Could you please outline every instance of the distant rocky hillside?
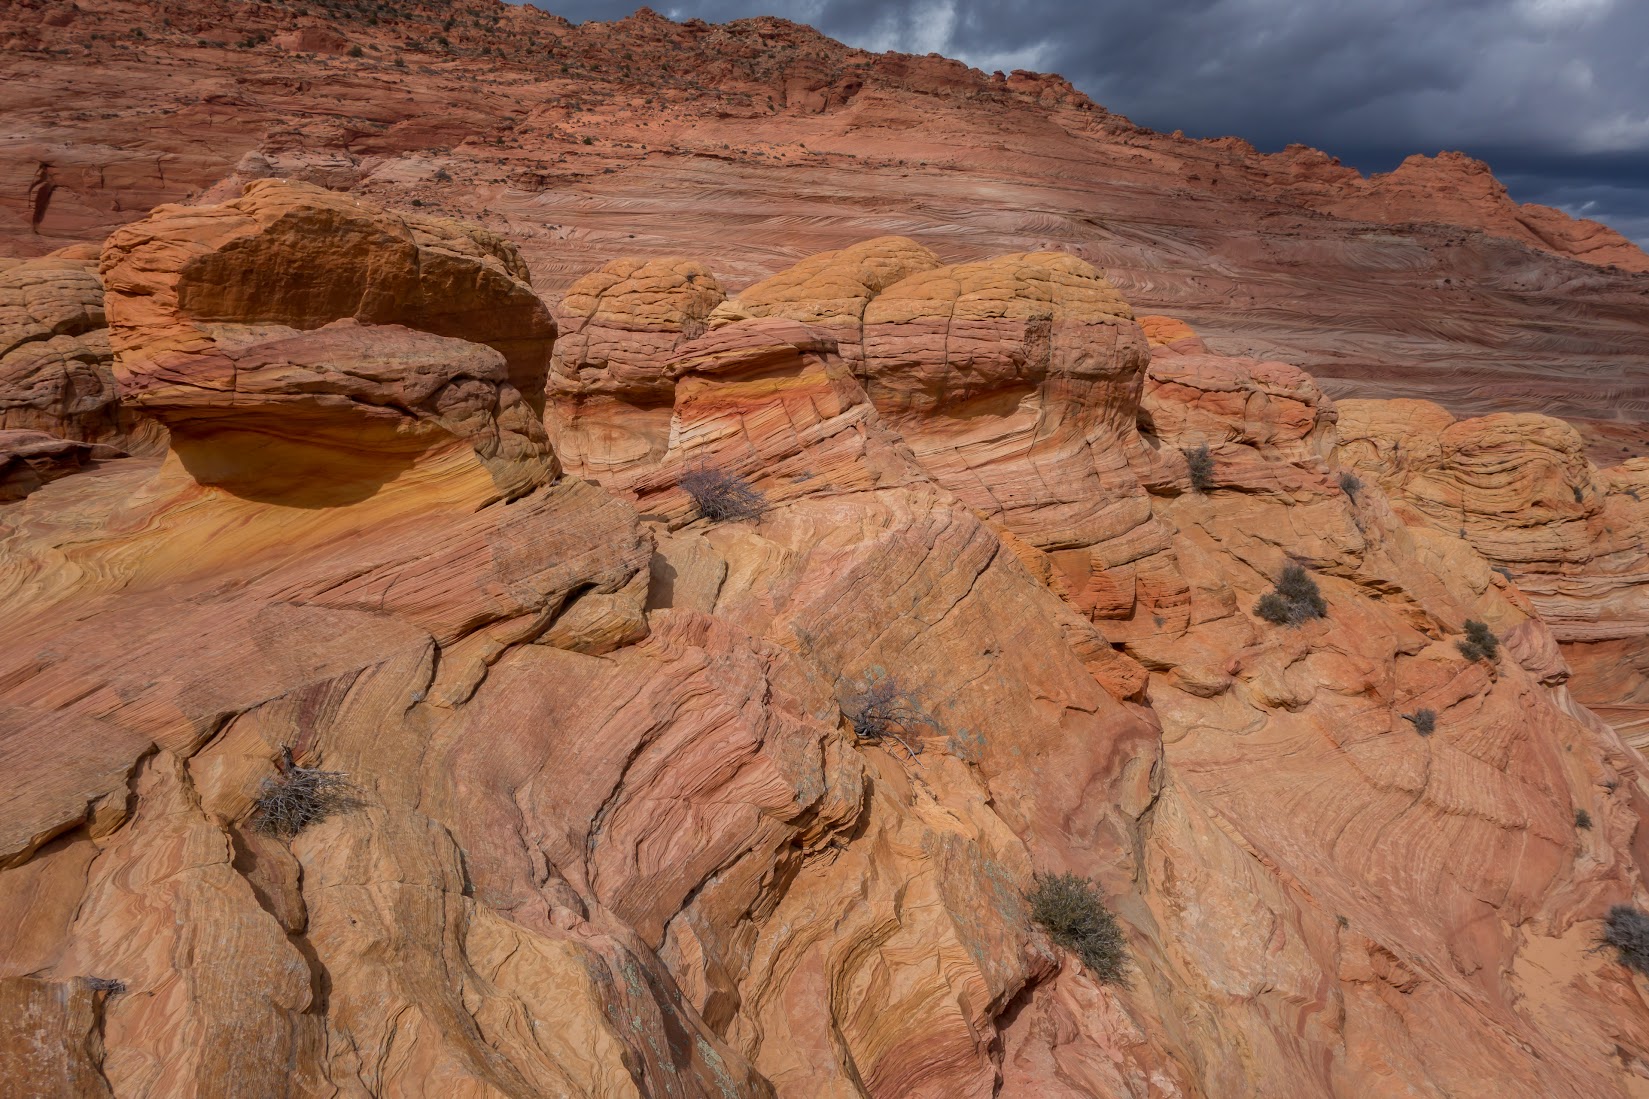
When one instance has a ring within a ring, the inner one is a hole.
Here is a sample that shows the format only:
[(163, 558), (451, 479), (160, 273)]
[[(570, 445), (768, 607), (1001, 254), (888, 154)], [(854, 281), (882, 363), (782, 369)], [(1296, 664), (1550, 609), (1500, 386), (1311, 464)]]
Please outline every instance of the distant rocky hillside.
[(0, 249), (27, 256), (101, 238), (162, 201), (231, 198), (246, 179), (280, 175), (348, 190), (394, 206), (475, 218), (516, 241), (544, 292), (618, 256), (700, 255), (732, 287), (771, 274), (803, 256), (890, 231), (913, 237), (951, 261), (1049, 247), (1094, 262), (1141, 307), (1187, 318), (1218, 349), (1283, 359), (1311, 369), (1336, 396), (1426, 396), (1465, 416), (1511, 409), (1556, 413), (1576, 422), (1596, 459), (1613, 463), (1649, 444), (1649, 281), (1649, 257), (1608, 228), (1510, 200), (1485, 166), (1458, 156), (1420, 157), (1371, 180), (1304, 147), (1264, 156), (1238, 140), (1196, 141), (1147, 131), (1093, 104), (1056, 75), (980, 73), (950, 59), (859, 52), (782, 19), (673, 23), (645, 9), (623, 22), (577, 26), (531, 7), (498, 4), (18, 0), (1, 9)]

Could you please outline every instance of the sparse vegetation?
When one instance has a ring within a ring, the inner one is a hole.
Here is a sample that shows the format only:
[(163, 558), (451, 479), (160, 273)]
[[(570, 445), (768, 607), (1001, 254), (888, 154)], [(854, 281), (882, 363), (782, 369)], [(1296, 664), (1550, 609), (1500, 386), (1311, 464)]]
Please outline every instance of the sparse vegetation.
[(1613, 947), (1621, 964), (1639, 973), (1649, 975), (1649, 915), (1630, 904), (1615, 904), (1608, 912), (1600, 947)]
[(127, 990), (125, 983), (121, 980), (115, 978), (95, 977), (85, 977), (85, 982), (93, 991), (101, 992), (109, 996), (120, 995)]
[(1191, 485), (1198, 492), (1206, 493), (1215, 487), (1214, 472), (1214, 462), (1208, 446), (1204, 444), (1183, 451), (1187, 464)]
[(358, 807), (360, 803), (345, 773), (301, 767), (294, 762), (290, 748), (283, 748), (276, 775), (263, 779), (251, 821), (256, 831), (286, 839), (293, 838), (307, 827), (337, 813)]
[(680, 486), (693, 500), (701, 515), (712, 521), (758, 519), (768, 506), (762, 493), (742, 477), (716, 467), (700, 466), (685, 473), (680, 480)]
[(894, 676), (872, 674), (849, 687), (840, 700), (840, 708), (859, 738), (870, 742), (891, 739), (901, 744), (912, 757), (920, 753), (905, 737), (914, 738), (918, 730), (936, 727), (936, 720), (919, 702), (914, 693)]
[(1422, 708), (1411, 714), (1402, 714), (1403, 719), (1409, 721), (1417, 734), (1423, 737), (1427, 737), (1433, 734), (1436, 728), (1436, 712), (1429, 708)]
[(348, 52), (349, 57), (358, 59), (364, 56), (364, 51), (360, 45), (356, 44), (351, 46)]
[(1275, 624), (1296, 626), (1310, 620), (1325, 617), (1327, 606), (1316, 583), (1304, 567), (1292, 562), (1283, 568), (1276, 582), (1274, 591), (1261, 597), (1255, 608), (1255, 613), (1264, 620)]
[(1487, 660), (1492, 661), (1498, 659), (1499, 649), (1499, 640), (1488, 625), (1478, 620), (1468, 620), (1465, 624), (1466, 639), (1456, 642), (1457, 650), (1469, 661)]
[(1583, 808), (1576, 808), (1574, 818), (1576, 828), (1582, 830), (1590, 830), (1593, 826), (1593, 822), (1591, 816), (1587, 810)]
[(1347, 497), (1355, 501), (1357, 494), (1364, 486), (1360, 478), (1350, 471), (1343, 471), (1338, 478), (1338, 485)]
[(1105, 983), (1120, 984), (1125, 981), (1126, 953), (1124, 936), (1112, 913), (1105, 906), (1096, 885), (1088, 878), (1067, 873), (1058, 875), (1036, 874), (1034, 887), (1027, 897), (1033, 920), (1044, 928), (1055, 943), (1075, 953), (1092, 976)]

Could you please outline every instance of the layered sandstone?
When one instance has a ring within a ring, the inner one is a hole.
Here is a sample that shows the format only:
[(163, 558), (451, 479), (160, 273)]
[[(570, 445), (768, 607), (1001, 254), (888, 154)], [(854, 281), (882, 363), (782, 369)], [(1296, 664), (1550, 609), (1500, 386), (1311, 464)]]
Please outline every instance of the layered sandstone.
[(1571, 217), (1549, 206), (1516, 203), (1486, 163), (1454, 151), (1433, 156), (1411, 155), (1395, 170), (1365, 178), (1355, 176), (1317, 200), (1321, 208), (1355, 219), (1382, 222), (1416, 221), (1476, 226), (1496, 236), (1600, 265), (1615, 265), (1636, 273), (1649, 271), (1643, 250), (1619, 233), (1595, 222)]
[(65, 439), (86, 442), (111, 439), (118, 433), (119, 417), (95, 251), (72, 248), (59, 253), (0, 266), (0, 430), (43, 431)]
[[(215, 0), (106, 0), (95, 5), (23, 0), (0, 12), (5, 54), (0, 106), (14, 123), (0, 142), (0, 253), (35, 256), (74, 242), (95, 243), (160, 202), (231, 200), (248, 180), (302, 179), (402, 210), (476, 219), (517, 241), (540, 289), (560, 290), (616, 258), (699, 257), (731, 293), (821, 253), (896, 234), (948, 264), (1055, 248), (1104, 268), (1134, 304), (1190, 320), (1216, 350), (1306, 368), (1332, 396), (1423, 396), (1463, 416), (1512, 409), (1554, 412), (1579, 424), (1595, 460), (1612, 463), (1642, 452), (1647, 441), (1643, 253), (1607, 228), (1513, 201), (1482, 164), (1457, 155), (1413, 158), (1396, 171), (1369, 178), (1313, 149), (1264, 154), (1236, 139), (1197, 141), (1138, 128), (1049, 74), (978, 72), (952, 60), (855, 51), (782, 19), (674, 23), (646, 9), (618, 22), (575, 25), (531, 6), (469, 1), (436, 9), (401, 0), (366, 8), (286, 1), (250, 6)], [(793, 287), (795, 305), (859, 294), (846, 283), (836, 289)], [(855, 342), (837, 333), (844, 360), (854, 362)]]
[[(703, 260), (622, 261), (590, 275), (550, 321), (508, 243), (460, 223), (430, 224), (304, 184), (262, 181), (220, 205), (164, 208), (113, 235), (102, 259), (121, 396), (171, 429), (165, 458), (107, 459), (0, 506), (0, 598), (15, 616), (0, 662), (0, 1071), (41, 1095), (333, 1094), (785, 1096), (1629, 1096), (1649, 1066), (1649, 1010), (1641, 982), (1594, 943), (1609, 905), (1642, 898), (1642, 758), (1574, 699), (1557, 641), (1576, 623), (1489, 566), (1497, 547), (1584, 579), (1572, 513), (1553, 492), (1586, 468), (1579, 436), (1521, 418), (1464, 428), (1430, 405), (1402, 412), (1327, 397), (1307, 373), (1275, 360), (1217, 355), (1185, 325), (1141, 324), (1104, 272), (1066, 253), (1037, 251), (942, 265), (888, 240), (808, 263), (759, 303), (724, 296)], [(1126, 929), (1128, 982), (1101, 984), (1028, 918), (1035, 871), (1092, 876)], [(346, 774), (355, 803), (287, 838), (257, 828), (257, 800), (292, 761)], [(898, 740), (856, 735), (846, 714), (864, 683), (893, 676), (925, 712)], [(1309, 567), (1327, 615), (1295, 626), (1267, 623), (1253, 608), (1289, 562)], [(681, 485), (693, 469), (741, 477), (765, 498), (758, 515), (712, 523)], [(1647, 477), (1631, 465), (1590, 476), (1604, 533)], [(1454, 645), (1471, 619), (1503, 638), (1497, 660), (1467, 660)], [(1184, 450), (1213, 454), (1213, 479), (1193, 483)], [(1516, 505), (1539, 523), (1494, 527), (1490, 508)], [(1468, 539), (1438, 525), (1473, 500)], [(1630, 558), (1609, 556), (1625, 615)]]
[(667, 441), (674, 386), (663, 365), (681, 345), (703, 335), (726, 294), (709, 269), (696, 260), (668, 258), (659, 260), (616, 260), (574, 283), (561, 298), (555, 313), (562, 334), (553, 356), (548, 420), (556, 436), (556, 448), (570, 471), (607, 479), (639, 464), (659, 459)]
[(1507, 572), (1542, 615), (1576, 670), (1575, 695), (1636, 736), (1642, 736), (1649, 629), (1649, 504), (1643, 498), (1642, 460), (1599, 471), (1587, 458), (1582, 438), (1570, 425), (1549, 416), (1503, 414), (1460, 420), (1428, 401), (1343, 401), (1339, 448), (1341, 461), (1383, 485), (1408, 520), (1466, 541), (1488, 561)]

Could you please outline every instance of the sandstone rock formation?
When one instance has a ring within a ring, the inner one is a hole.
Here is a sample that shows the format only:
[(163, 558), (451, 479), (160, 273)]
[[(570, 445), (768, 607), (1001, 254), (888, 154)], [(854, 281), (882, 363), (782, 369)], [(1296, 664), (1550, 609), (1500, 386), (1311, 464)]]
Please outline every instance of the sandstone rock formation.
[(710, 315), (725, 299), (722, 288), (708, 268), (693, 260), (669, 258), (654, 261), (616, 260), (573, 284), (562, 297), (555, 314), (561, 331), (553, 356), (549, 419), (556, 432), (556, 449), (571, 472), (606, 478), (642, 462), (657, 461), (667, 440), (674, 386), (663, 365), (677, 347), (700, 336), (708, 329)]
[[(1424, 396), (1465, 417), (1506, 410), (1552, 412), (1578, 424), (1595, 461), (1610, 465), (1649, 447), (1645, 254), (1608, 228), (1514, 201), (1481, 163), (1453, 154), (1416, 159), (1372, 179), (1318, 151), (1296, 147), (1269, 156), (1236, 139), (1201, 141), (1151, 132), (1097, 106), (1056, 75), (973, 71), (955, 60), (856, 51), (783, 19), (675, 23), (647, 10), (619, 22), (575, 24), (532, 6), (473, 0), (435, 7), (397, 0), (366, 7), (282, 0), (250, 6), (219, 0), (17, 0), (0, 10), (0, 109), (12, 123), (0, 141), (0, 255), (36, 256), (76, 242), (93, 244), (161, 202), (229, 200), (260, 177), (310, 181), (400, 210), (465, 217), (517, 241), (540, 289), (558, 291), (616, 258), (700, 257), (732, 295), (755, 308), (757, 283), (809, 256), (896, 233), (949, 264), (1054, 248), (1098, 265), (1140, 310), (1184, 317), (1218, 351), (1303, 367), (1334, 397)], [(857, 293), (844, 283), (835, 290), (775, 287), (766, 308)], [(837, 333), (843, 359), (855, 363), (855, 342)]]
[[(1332, 400), (1294, 366), (1213, 354), (1188, 326), (1134, 315), (1098, 268), (1056, 252), (939, 265), (909, 242), (882, 240), (809, 262), (729, 301), (701, 260), (616, 261), (578, 283), (550, 323), (508, 243), (460, 224), (421, 222), (303, 184), (260, 180), (221, 205), (163, 208), (112, 235), (102, 260), (121, 397), (170, 429), (164, 457), (105, 458), (0, 506), (0, 599), (12, 614), (0, 668), (0, 1075), (41, 1095), (416, 1094), (634, 1096), (1629, 1096), (1649, 1067), (1649, 1005), (1642, 981), (1593, 944), (1609, 904), (1642, 900), (1642, 758), (1580, 704), (1558, 643), (1574, 649), (1580, 587), (1612, 583), (1611, 614), (1630, 614), (1630, 554), (1610, 550), (1606, 581), (1554, 490), (1587, 470), (1578, 436), (1525, 420), (1467, 428), (1433, 407)], [(1129, 980), (1105, 985), (1031, 921), (1026, 898), (1038, 870), (1093, 877), (1126, 929)], [(306, 767), (343, 773), (345, 804), (291, 833), (260, 827), (263, 798)], [(1327, 615), (1277, 626), (1253, 610), (1288, 562), (1309, 566)], [(745, 479), (765, 503), (747, 518), (710, 522), (681, 484), (696, 468)], [(854, 696), (891, 677), (917, 704), (897, 739), (854, 731)], [(1597, 521), (1612, 525), (1649, 474), (1639, 463), (1589, 475)], [(1468, 620), (1486, 621), (1503, 640), (1497, 659), (1467, 660), (1455, 647)], [(1549, 595), (1490, 570), (1497, 545), (1554, 582)], [(1183, 452), (1206, 444), (1214, 478), (1194, 487)], [(1522, 502), (1541, 523), (1513, 530), (1490, 511)], [(1468, 541), (1439, 523), (1472, 508)]]
[(1619, 233), (1597, 223), (1571, 217), (1548, 206), (1515, 203), (1486, 163), (1457, 152), (1445, 152), (1435, 157), (1412, 155), (1392, 172), (1335, 181), (1342, 185), (1322, 195), (1320, 206), (1342, 216), (1377, 222), (1419, 221), (1479, 227), (1494, 235), (1600, 265), (1617, 265), (1629, 271), (1649, 272), (1644, 252)]
[(1502, 414), (1459, 420), (1429, 401), (1343, 401), (1338, 452), (1341, 461), (1380, 483), (1409, 521), (1464, 540), (1486, 560), (1506, 572), (1547, 623), (1575, 672), (1573, 693), (1638, 741), (1645, 733), (1643, 708), (1649, 689), (1649, 501), (1643, 500), (1644, 463), (1640, 460), (1600, 471), (1588, 461), (1581, 437), (1570, 425), (1548, 416)]
[(118, 410), (103, 308), (103, 291), (97, 275), (96, 254), (73, 248), (44, 257), (0, 265), (0, 430), (43, 431), (77, 441), (98, 441), (116, 434)]

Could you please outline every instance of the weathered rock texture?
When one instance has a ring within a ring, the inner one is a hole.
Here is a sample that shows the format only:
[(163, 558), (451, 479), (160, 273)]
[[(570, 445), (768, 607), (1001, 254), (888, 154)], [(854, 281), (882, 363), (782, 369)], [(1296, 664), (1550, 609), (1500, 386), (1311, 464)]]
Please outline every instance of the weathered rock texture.
[[(518, 242), (539, 289), (561, 290), (614, 258), (699, 257), (731, 293), (817, 254), (896, 234), (916, 241), (928, 267), (1053, 248), (1100, 266), (1136, 306), (1188, 319), (1217, 351), (1307, 368), (1334, 397), (1427, 397), (1464, 416), (1504, 410), (1551, 412), (1578, 422), (1594, 459), (1611, 464), (1649, 449), (1648, 256), (1609, 228), (1513, 201), (1483, 164), (1455, 154), (1412, 158), (1394, 172), (1368, 178), (1311, 148), (1264, 155), (1238, 139), (1202, 141), (1151, 132), (1097, 106), (1057, 75), (979, 72), (949, 59), (856, 51), (783, 19), (674, 23), (646, 9), (618, 22), (574, 24), (527, 4), (382, 0), (369, 6), (286, 0), (251, 5), (220, 0), (15, 0), (0, 7), (0, 254), (37, 256), (72, 243), (94, 243), (163, 202), (231, 200), (250, 179), (301, 179), (401, 209), (466, 217)], [(866, 263), (862, 287), (836, 259), (837, 285), (808, 286), (809, 275), (738, 295), (753, 316), (821, 302), (834, 316), (851, 314), (841, 303), (910, 273)], [(844, 361), (856, 364), (856, 340), (836, 332)]]
[(608, 477), (659, 459), (667, 442), (674, 386), (663, 365), (681, 345), (703, 335), (725, 294), (708, 268), (694, 260), (670, 258), (652, 261), (616, 260), (570, 286), (555, 311), (561, 334), (553, 355), (549, 421), (556, 430), (558, 452), (571, 472)]
[(1582, 439), (1570, 425), (1549, 416), (1506, 414), (1459, 420), (1429, 401), (1343, 401), (1338, 453), (1341, 461), (1383, 485), (1407, 520), (1462, 539), (1510, 578), (1540, 612), (1574, 670), (1573, 693), (1639, 742), (1649, 731), (1649, 508), (1649, 471), (1642, 459), (1600, 471), (1588, 461)]
[[(104, 459), (0, 506), (0, 904), (0, 1086), (28, 1095), (1037, 1097), (1634, 1096), (1649, 1067), (1647, 986), (1593, 944), (1609, 905), (1642, 899), (1642, 758), (1571, 695), (1560, 645), (1583, 616), (1490, 570), (1494, 540), (1568, 569), (1581, 542), (1559, 520), (1496, 535), (1489, 515), (1584, 467), (1578, 437), (1521, 421), (1504, 437), (1552, 452), (1551, 472), (1483, 429), (1456, 450), (1395, 455), (1375, 406), (1332, 401), (1293, 366), (1212, 354), (1190, 329), (1155, 318), (1146, 329), (1099, 270), (1069, 255), (1037, 251), (949, 265), (890, 239), (808, 262), (734, 299), (693, 259), (610, 262), (561, 302), (559, 343), (508, 243), (460, 224), (428, 224), (302, 184), (260, 181), (221, 205), (165, 208), (113, 234), (102, 260), (121, 398), (171, 430), (165, 457)], [(1126, 928), (1128, 982), (1103, 985), (1028, 918), (1035, 871), (1091, 875)], [(347, 804), (292, 835), (259, 827), (261, 798), (295, 767), (343, 772)], [(1328, 613), (1298, 626), (1270, 625), (1252, 610), (1288, 561), (1309, 566)], [(1430, 516), (1431, 488), (1517, 468), (1462, 541)], [(759, 515), (710, 523), (680, 484), (699, 469), (742, 478), (763, 497)], [(860, 737), (847, 718), (865, 685), (892, 677), (921, 710), (891, 737)], [(1467, 619), (1487, 621), (1504, 640), (1497, 660), (1466, 661), (1455, 646)], [(1649, 474), (1632, 464), (1591, 478), (1613, 512)], [(1209, 446), (1213, 479), (1193, 487), (1184, 451)], [(1332, 459), (1366, 478), (1348, 492)]]
[(102, 439), (114, 434), (118, 414), (114, 381), (110, 368), (111, 354), (105, 329), (102, 288), (97, 276), (95, 253), (90, 257), (70, 251), (0, 267), (0, 430), (31, 430), (52, 432), (81, 442)]

